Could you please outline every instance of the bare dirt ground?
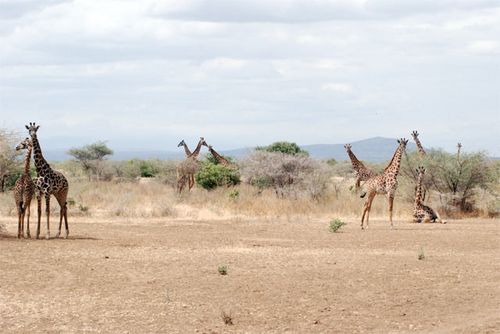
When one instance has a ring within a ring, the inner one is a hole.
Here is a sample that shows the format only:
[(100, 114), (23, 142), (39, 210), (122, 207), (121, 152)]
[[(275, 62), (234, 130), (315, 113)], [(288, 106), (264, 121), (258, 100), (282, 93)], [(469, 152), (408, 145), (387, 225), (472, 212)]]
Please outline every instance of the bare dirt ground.
[[(0, 239), (0, 332), (5, 333), (90, 333), (94, 332), (135, 333), (280, 333), (284, 332), (301, 333), (500, 333), (500, 220), (451, 221), (448, 225), (396, 223), (396, 229), (391, 231), (386, 221), (373, 221), (367, 231), (361, 231), (357, 222), (349, 221), (340, 233), (329, 233), (327, 221), (276, 222), (271, 220), (250, 221), (234, 220), (223, 221), (141, 220), (102, 220), (75, 218), (70, 220), (70, 240), (18, 240), (14, 238), (16, 226), (12, 218), (1, 218), (0, 222), (7, 226), (8, 235)], [(233, 325), (224, 325), (220, 312), (231, 314)], [(228, 275), (222, 276), (217, 271), (219, 265), (228, 265)], [(422, 248), (425, 258), (417, 259)]]

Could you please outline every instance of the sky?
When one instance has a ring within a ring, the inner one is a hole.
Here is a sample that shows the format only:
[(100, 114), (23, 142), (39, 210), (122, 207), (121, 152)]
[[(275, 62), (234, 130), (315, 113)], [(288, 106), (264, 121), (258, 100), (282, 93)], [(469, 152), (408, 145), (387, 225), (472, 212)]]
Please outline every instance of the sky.
[(412, 130), (417, 129), (424, 145), (454, 151), (458, 140), (466, 150), (487, 150), (491, 155), (500, 156), (500, 0), (261, 0), (244, 1), (232, 0), (74, 0), (0, 0), (0, 127), (14, 129), (24, 135), (26, 122), (35, 121), (40, 124), (39, 139), (46, 149), (64, 149), (102, 140), (116, 150), (174, 150), (182, 138), (193, 147), (201, 135), (218, 150), (269, 144), (278, 140), (289, 140), (300, 144), (345, 143), (376, 136), (409, 138)]

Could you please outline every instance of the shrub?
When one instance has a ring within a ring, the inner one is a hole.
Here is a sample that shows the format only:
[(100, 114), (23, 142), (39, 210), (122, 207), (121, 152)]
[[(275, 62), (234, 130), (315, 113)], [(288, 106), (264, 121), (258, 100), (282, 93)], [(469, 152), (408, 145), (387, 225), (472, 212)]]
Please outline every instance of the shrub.
[(423, 249), (424, 248), (421, 248), (418, 253), (418, 257), (417, 255), (418, 260), (423, 260), (425, 259), (425, 255)]
[(291, 195), (297, 196), (302, 192), (306, 193), (312, 198), (316, 199), (322, 196), (325, 192), (327, 183), (330, 177), (330, 170), (326, 165), (305, 155), (290, 155), (282, 153), (275, 153), (260, 151), (256, 151), (243, 162), (243, 171), (245, 178), (249, 183), (262, 189), (268, 187), (273, 188), (278, 197), (283, 197)]
[(237, 200), (235, 199), (239, 198), (240, 193), (239, 190), (235, 189), (234, 189), (228, 193), (228, 197), (234, 200)]
[(347, 224), (342, 221), (343, 220), (337, 219), (335, 219), (330, 222), (329, 227), (330, 232), (335, 233), (343, 226)]
[(310, 154), (306, 151), (302, 149), (295, 143), (283, 141), (279, 142), (276, 142), (268, 146), (262, 147), (257, 147), (256, 150), (271, 152), (280, 153), (291, 155), (295, 155), (300, 154), (304, 155), (308, 155)]
[(220, 275), (227, 275), (228, 273), (228, 266), (226, 265), (222, 265), (218, 267), (218, 271)]
[(199, 170), (196, 174), (196, 181), (199, 185), (205, 189), (209, 190), (214, 189), (221, 186), (229, 186), (236, 185), (240, 183), (240, 177), (239, 172), (235, 168), (223, 166), (223, 165), (214, 164), (208, 161), (204, 161), (201, 166)]

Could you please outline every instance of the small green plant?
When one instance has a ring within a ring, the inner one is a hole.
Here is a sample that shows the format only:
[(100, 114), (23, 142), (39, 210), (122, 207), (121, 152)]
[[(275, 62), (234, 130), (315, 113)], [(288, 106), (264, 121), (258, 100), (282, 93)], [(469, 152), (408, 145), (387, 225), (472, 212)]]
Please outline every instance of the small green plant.
[(329, 227), (330, 232), (335, 233), (343, 226), (347, 224), (343, 222), (343, 221), (337, 218), (338, 219), (334, 219), (330, 222)]
[(231, 199), (235, 200), (239, 198), (240, 193), (239, 190), (235, 189), (231, 190), (228, 194), (228, 197)]
[(226, 265), (222, 265), (218, 267), (218, 271), (220, 275), (227, 275), (228, 273), (228, 266)]
[(224, 323), (224, 324), (229, 325), (233, 325), (233, 322), (231, 313), (228, 313), (223, 310), (221, 310), (221, 317)]
[(424, 248), (421, 248), (418, 253), (418, 260), (423, 260), (425, 259), (425, 255), (423, 249)]
[(67, 200), (67, 204), (70, 206), (74, 206), (76, 205), (76, 201), (74, 199), (70, 198)]
[(79, 206), (79, 210), (84, 213), (88, 213), (89, 209), (90, 208), (81, 204)]

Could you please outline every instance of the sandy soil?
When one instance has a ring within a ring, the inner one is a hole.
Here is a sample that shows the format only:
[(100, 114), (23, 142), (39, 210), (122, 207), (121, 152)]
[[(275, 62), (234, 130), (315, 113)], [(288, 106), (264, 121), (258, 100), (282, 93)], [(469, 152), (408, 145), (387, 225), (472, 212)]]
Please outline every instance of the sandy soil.
[[(361, 231), (357, 222), (350, 221), (339, 233), (329, 233), (327, 222), (310, 221), (294, 222), (253, 221), (96, 220), (76, 218), (70, 220), (70, 240), (18, 240), (14, 238), (16, 227), (12, 218), (1, 218), (9, 235), (0, 239), (0, 332), (5, 333), (108, 333), (219, 333), (228, 332), (251, 333), (403, 333), (410, 332), (433, 333), (500, 333), (500, 220), (452, 221), (446, 225), (418, 225), (396, 222), (396, 230), (389, 230), (387, 222), (374, 221), (366, 232)], [(234, 325), (225, 325), (221, 317), (222, 312), (230, 314)], [(222, 277), (217, 270), (220, 265), (228, 265), (228, 274)], [(422, 248), (426, 259), (418, 260), (418, 254)]]

